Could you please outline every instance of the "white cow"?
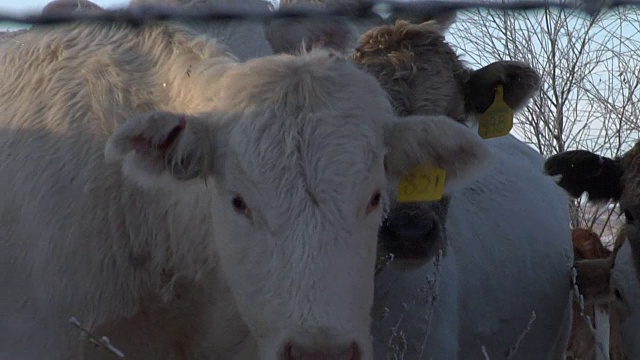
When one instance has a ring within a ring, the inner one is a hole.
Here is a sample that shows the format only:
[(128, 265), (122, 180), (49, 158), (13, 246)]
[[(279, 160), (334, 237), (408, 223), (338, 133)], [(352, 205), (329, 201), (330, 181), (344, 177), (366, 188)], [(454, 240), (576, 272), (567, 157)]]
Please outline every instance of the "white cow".
[[(241, 61), (249, 60), (254, 58), (273, 54), (272, 48), (266, 39), (264, 26), (261, 22), (253, 20), (247, 21), (236, 20), (232, 21), (189, 22), (188, 26), (221, 42), (228, 46), (234, 56)], [(211, 6), (239, 11), (243, 10), (254, 11), (269, 11), (269, 3), (264, 0), (130, 0), (129, 8), (146, 7), (174, 7), (180, 9), (206, 9)]]
[[(319, 45), (324, 48), (329, 48), (342, 52), (349, 50), (357, 43), (357, 29), (348, 21), (344, 19), (330, 19), (324, 18), (319, 20), (307, 19), (288, 19), (273, 21), (242, 20), (198, 22), (187, 22), (189, 26), (202, 33), (213, 38), (220, 39), (230, 48), (235, 56), (241, 60), (246, 60), (275, 53), (293, 53), (303, 48), (310, 49), (312, 45)], [(208, 10), (220, 8), (239, 11), (245, 10), (252, 11), (260, 10), (267, 11), (271, 9), (271, 4), (265, 0), (130, 0), (129, 8), (152, 7), (165, 7), (194, 10), (195, 9)], [(80, 1), (84, 2), (88, 0), (64, 0), (68, 1)], [(368, 24), (381, 23), (377, 21)]]
[(77, 24), (55, 27), (37, 27), (0, 44), (0, 233), (0, 288), (4, 297), (0, 303), (0, 359), (82, 359), (80, 332), (66, 322), (73, 315), (92, 331), (138, 316), (152, 317), (169, 305), (172, 317), (183, 312), (190, 319), (172, 319), (184, 326), (187, 344), (177, 344), (171, 357), (238, 359), (371, 359), (370, 319), (377, 231), (387, 202), (385, 185), (422, 163), (446, 169), (449, 187), (475, 174), (488, 156), (485, 145), (462, 126), (443, 116), (397, 118), (377, 81), (334, 53), (319, 49), (297, 56), (285, 55), (260, 58), (244, 63), (235, 61), (220, 42), (184, 26), (169, 23), (137, 28), (119, 24)]
[[(378, 358), (407, 359), (485, 359), (483, 347), (490, 359), (505, 359), (513, 347), (513, 359), (563, 359), (571, 324), (570, 273), (573, 259), (568, 225), (569, 221), (566, 198), (552, 180), (542, 174), (543, 159), (537, 152), (511, 136), (486, 140), (495, 160), (486, 173), (468, 187), (452, 194), (446, 223), (447, 247), (437, 266), (435, 261), (410, 269), (390, 265), (377, 275), (373, 316), (374, 349)], [(535, 312), (535, 320), (529, 325), (529, 321)]]
[[(469, 187), (454, 192), (449, 203), (394, 205), (381, 232), (381, 248), (403, 257), (428, 257), (442, 245), (440, 227), (444, 228), (444, 256), (439, 260), (407, 267), (405, 260), (393, 262), (376, 277), (376, 297), (374, 301), (374, 347), (377, 358), (436, 359), (485, 359), (485, 354), (492, 359), (563, 359), (570, 331), (572, 314), (570, 284), (573, 259), (567, 199), (550, 178), (543, 174), (543, 158), (531, 148), (511, 136), (486, 141), (496, 159), (484, 175)], [(397, 111), (403, 114), (445, 114), (459, 121), (473, 124), (494, 99), (495, 85), (504, 84), (505, 100), (518, 108), (536, 92), (539, 82), (537, 74), (526, 65), (509, 62), (497, 62), (475, 72), (465, 69), (441, 36), (454, 17), (448, 14), (433, 23), (411, 26), (401, 24), (364, 35), (354, 56), (356, 61), (378, 78), (389, 93)], [(471, 126), (470, 133), (478, 130)]]

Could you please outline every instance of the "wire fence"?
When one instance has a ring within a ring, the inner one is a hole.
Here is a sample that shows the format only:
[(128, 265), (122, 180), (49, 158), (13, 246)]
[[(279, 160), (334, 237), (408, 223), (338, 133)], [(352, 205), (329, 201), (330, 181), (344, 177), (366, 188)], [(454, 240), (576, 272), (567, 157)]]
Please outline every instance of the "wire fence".
[(564, 1), (506, 1), (441, 1), (421, 1), (409, 2), (387, 1), (368, 1), (324, 8), (302, 7), (285, 7), (274, 11), (262, 10), (236, 10), (213, 6), (206, 9), (181, 9), (153, 6), (132, 7), (125, 9), (47, 14), (16, 14), (0, 13), (0, 21), (21, 24), (53, 24), (77, 21), (91, 21), (122, 22), (134, 25), (140, 25), (150, 22), (162, 20), (201, 21), (241, 20), (262, 20), (292, 18), (308, 18), (341, 17), (352, 19), (364, 19), (389, 16), (395, 14), (409, 14), (413, 17), (422, 17), (427, 18), (441, 13), (476, 8), (483, 8), (510, 11), (522, 11), (549, 8), (559, 8), (579, 11), (594, 17), (601, 12), (623, 6), (640, 5), (640, 0), (586, 0)]
[[(593, 17), (605, 11), (624, 6), (635, 6), (640, 8), (640, 0), (609, 0), (541, 1), (519, 1), (515, 0), (481, 1), (436, 1), (402, 2), (395, 1), (363, 2), (326, 8), (298, 7), (285, 7), (273, 11), (261, 10), (237, 10), (219, 7), (211, 7), (205, 10), (201, 8), (195, 9), (183, 8), (179, 9), (154, 6), (133, 7), (125, 9), (93, 11), (82, 11), (70, 13), (42, 14), (18, 14), (0, 13), (0, 22), (34, 25), (48, 25), (79, 21), (119, 22), (139, 26), (155, 21), (170, 20), (191, 22), (204, 21), (252, 20), (257, 21), (298, 18), (322, 18), (341, 17), (356, 20), (363, 20), (409, 13), (412, 18), (429, 18), (435, 15), (456, 11), (476, 9), (486, 9), (510, 11), (528, 11), (549, 8), (555, 8), (576, 11)], [(83, 327), (77, 319), (73, 318), (69, 321), (82, 332), (94, 343), (105, 348), (121, 359), (125, 355), (110, 343), (106, 337), (99, 337)], [(526, 328), (519, 338), (518, 343), (536, 318), (534, 312)], [(576, 293), (583, 309), (584, 302), (575, 285)], [(385, 267), (393, 258), (383, 258)], [(376, 266), (376, 273), (383, 268)]]

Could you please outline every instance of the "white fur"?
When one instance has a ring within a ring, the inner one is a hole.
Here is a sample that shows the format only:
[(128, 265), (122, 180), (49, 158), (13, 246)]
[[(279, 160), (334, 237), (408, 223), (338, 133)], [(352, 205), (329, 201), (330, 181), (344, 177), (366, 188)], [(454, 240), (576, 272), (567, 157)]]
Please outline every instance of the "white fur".
[[(223, 22), (195, 22), (188, 24), (194, 29), (212, 38), (217, 39), (222, 43), (228, 46), (234, 56), (242, 61), (272, 54), (272, 49), (266, 38), (264, 26), (260, 21), (238, 21)], [(175, 7), (183, 9), (206, 9), (211, 6), (219, 8), (239, 11), (243, 10), (254, 11), (269, 11), (269, 2), (264, 0), (130, 0), (129, 7), (151, 6), (162, 7)]]
[[(468, 130), (465, 126), (458, 123), (451, 123), (451, 119), (445, 116), (430, 116), (430, 121), (426, 122), (422, 116), (409, 116), (390, 125), (387, 131), (387, 140), (392, 144), (403, 144), (397, 152), (391, 145), (386, 157), (385, 162), (388, 171), (397, 176), (420, 164), (430, 164), (447, 169), (445, 193), (449, 193), (466, 184), (485, 169), (491, 157), (481, 138)], [(425, 134), (437, 133), (442, 135), (433, 141), (423, 142), (423, 138), (413, 136), (416, 131)], [(428, 154), (428, 157), (413, 157), (409, 154)], [(398, 187), (394, 185), (390, 191), (392, 195)], [(424, 147), (428, 147), (428, 151), (423, 151)]]
[(626, 312), (622, 319), (621, 327), (625, 354), (628, 359), (635, 359), (640, 358), (640, 284), (635, 271), (631, 249), (628, 243), (625, 243), (620, 249), (616, 257), (614, 270), (611, 282), (612, 288), (618, 289), (626, 306)]
[[(376, 277), (373, 335), (376, 358), (382, 358), (395, 352), (389, 345), (394, 330), (407, 341), (404, 359), (483, 359), (483, 346), (491, 359), (503, 359), (525, 329), (534, 310), (536, 318), (519, 344), (513, 359), (563, 359), (571, 324), (571, 298), (569, 286), (572, 262), (572, 248), (566, 197), (553, 181), (542, 173), (543, 159), (539, 154), (511, 136), (486, 141), (494, 156), (493, 163), (480, 178), (452, 196), (447, 221), (447, 253), (439, 262), (439, 271), (434, 284), (434, 261), (416, 269), (401, 271), (390, 265)], [(391, 344), (398, 344), (400, 336), (396, 335)]]
[[(188, 339), (187, 355), (231, 359), (277, 359), (288, 342), (311, 351), (335, 351), (357, 342), (364, 359), (371, 359), (370, 320), (377, 232), (386, 202), (366, 212), (372, 195), (410, 165), (428, 160), (450, 172), (452, 181), (485, 152), (484, 145), (451, 120), (426, 117), (398, 120), (378, 83), (343, 59), (321, 49), (297, 57), (281, 54), (237, 64), (216, 40), (174, 23), (134, 29), (128, 26), (83, 23), (54, 28), (38, 28), (17, 36), (15, 42), (1, 44), (0, 61), (0, 184), (1, 288), (0, 356), (9, 359), (82, 359), (79, 332), (66, 322), (73, 315), (92, 331), (117, 326), (132, 317), (177, 303), (174, 310), (190, 306), (185, 294), (194, 294), (197, 304), (187, 318), (202, 337)], [(384, 170), (385, 151), (404, 163), (387, 175)], [(231, 204), (240, 195), (251, 209), (250, 217), (237, 213)], [(386, 135), (399, 123), (406, 127), (403, 139)], [(122, 346), (131, 345), (141, 333), (119, 338)], [(172, 134), (178, 135), (168, 148), (158, 149)], [(460, 141), (458, 146), (435, 146), (451, 142), (440, 135)], [(174, 133), (184, 117), (187, 127)], [(437, 127), (424, 131), (429, 122), (439, 123)]]
[(594, 312), (595, 344), (596, 352), (595, 356), (596, 360), (609, 360), (610, 356), (609, 354), (610, 338), (610, 319), (608, 310), (606, 306), (595, 306)]

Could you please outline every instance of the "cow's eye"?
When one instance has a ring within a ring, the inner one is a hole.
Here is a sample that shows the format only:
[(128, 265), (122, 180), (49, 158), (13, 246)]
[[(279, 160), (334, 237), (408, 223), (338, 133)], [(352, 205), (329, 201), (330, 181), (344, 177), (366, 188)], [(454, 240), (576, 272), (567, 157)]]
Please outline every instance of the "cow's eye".
[(614, 291), (614, 296), (619, 300), (623, 300), (621, 292), (620, 293), (619, 289), (615, 288)]
[(381, 192), (379, 191), (375, 191), (377, 192), (374, 192), (369, 201), (366, 211), (368, 215), (370, 213), (379, 207), (381, 200)]
[(235, 196), (232, 200), (232, 205), (235, 211), (240, 214), (245, 216), (249, 216), (250, 214), (250, 210), (243, 198), (239, 196)]

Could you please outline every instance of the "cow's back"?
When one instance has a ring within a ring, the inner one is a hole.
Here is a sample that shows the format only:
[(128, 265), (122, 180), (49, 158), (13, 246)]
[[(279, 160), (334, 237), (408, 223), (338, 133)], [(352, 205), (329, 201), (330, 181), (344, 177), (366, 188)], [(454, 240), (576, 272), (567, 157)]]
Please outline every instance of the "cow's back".
[[(243, 61), (274, 54), (265, 36), (265, 30), (262, 22), (251, 19), (246, 21), (242, 20), (189, 21), (188, 25), (198, 32), (211, 38), (217, 39), (223, 44), (227, 46), (238, 60)], [(264, 0), (199, 0), (195, 1), (189, 0), (130, 0), (129, 7), (148, 6), (168, 6), (195, 11), (211, 11), (210, 7), (240, 12), (269, 12), (269, 2)]]
[[(543, 157), (519, 141), (509, 136), (488, 141), (495, 155), (494, 167), (478, 180), (452, 197), (447, 220), (448, 249), (439, 266), (437, 303), (431, 316), (430, 300), (435, 296), (420, 290), (430, 285), (425, 278), (434, 279), (432, 263), (405, 273), (389, 268), (376, 278), (376, 302), (374, 314), (377, 357), (384, 358), (391, 327), (396, 324), (403, 311), (403, 302), (409, 307), (396, 332), (403, 331), (407, 344), (406, 358), (417, 358), (422, 351), (422, 359), (484, 359), (483, 346), (490, 358), (503, 358), (527, 326), (534, 311), (536, 318), (519, 344), (515, 359), (562, 358), (570, 329), (570, 300), (569, 285), (572, 256), (567, 199), (550, 178), (542, 174)], [(388, 314), (383, 321), (375, 312), (388, 308)], [(424, 338), (427, 327), (430, 335)]]
[[(3, 336), (0, 347), (8, 352), (3, 358), (45, 358), (59, 354), (59, 348), (68, 348), (64, 337), (79, 334), (65, 321), (72, 315), (85, 319), (80, 308), (76, 314), (69, 311), (77, 300), (73, 289), (91, 286), (91, 274), (71, 271), (76, 265), (65, 267), (60, 264), (97, 264), (100, 248), (109, 237), (105, 214), (99, 201), (107, 197), (116, 198), (122, 193), (115, 173), (107, 171), (101, 159), (108, 134), (118, 124), (112, 108), (103, 105), (113, 100), (114, 87), (106, 87), (99, 81), (110, 82), (115, 72), (107, 55), (89, 60), (88, 52), (101, 50), (91, 40), (107, 39), (74, 32), (69, 25), (67, 36), (48, 34), (44, 28), (30, 30), (4, 41), (0, 53), (2, 71), (0, 75), (0, 185), (2, 189), (0, 236), (2, 243), (0, 263), (5, 270), (0, 277), (3, 293), (8, 294), (2, 303), (3, 321), (0, 325), (0, 332), (15, 336)], [(66, 292), (66, 304), (54, 302), (56, 291)], [(93, 186), (98, 180), (113, 184), (97, 191)], [(17, 344), (22, 341), (39, 345), (30, 347)], [(49, 333), (57, 333), (61, 338), (50, 338)], [(57, 323), (50, 322), (48, 316), (57, 317)]]
[[(74, 24), (54, 29), (39, 27), (3, 41), (0, 45), (0, 130), (0, 245), (0, 265), (4, 270), (0, 276), (0, 287), (5, 295), (0, 305), (0, 312), (7, 315), (0, 322), (0, 333), (12, 335), (0, 337), (0, 358), (41, 359), (58, 359), (63, 349), (74, 349), (69, 342), (79, 345), (79, 332), (66, 321), (76, 315), (87, 327), (117, 315), (128, 314), (136, 309), (143, 289), (158, 287), (144, 272), (130, 271), (132, 264), (139, 262), (141, 268), (160, 266), (147, 259), (166, 259), (167, 254), (136, 253), (136, 249), (167, 245), (169, 235), (155, 226), (169, 222), (167, 208), (172, 199), (156, 192), (143, 190), (123, 180), (118, 167), (104, 162), (104, 144), (117, 126), (134, 114), (170, 106), (167, 93), (154, 72), (149, 56), (156, 53), (140, 46), (139, 40), (145, 37), (122, 25), (80, 26)], [(161, 34), (163, 30), (150, 30), (142, 35)], [(100, 306), (100, 313), (92, 313), (91, 306)], [(167, 50), (148, 44), (160, 54)], [(132, 243), (132, 239), (144, 239), (143, 244)], [(78, 358), (77, 354), (66, 353), (71, 358)]]
[[(14, 234), (18, 226), (25, 225), (24, 231), (40, 234), (71, 226), (76, 229), (80, 226), (73, 217), (79, 207), (100, 203), (100, 198), (86, 196), (98, 188), (114, 190), (110, 199), (121, 197), (121, 177), (117, 168), (104, 163), (104, 146), (110, 134), (134, 112), (157, 109), (166, 100), (161, 93), (154, 92), (157, 88), (147, 62), (134, 60), (138, 55), (134, 46), (135, 33), (108, 27), (84, 27), (71, 25), (57, 29), (38, 28), (26, 32), (2, 44), (0, 51), (0, 64), (3, 68), (0, 77), (0, 180), (7, 201), (1, 203), (3, 210), (21, 220), (9, 226), (3, 226), (3, 231), (12, 230), (10, 239), (22, 237)], [(17, 246), (33, 249), (32, 245), (21, 241)], [(32, 224), (21, 224), (31, 218)]]
[[(519, 345), (515, 358), (522, 359), (563, 358), (570, 326), (570, 290), (568, 286), (573, 259), (567, 198), (551, 179), (543, 174), (543, 158), (532, 149), (512, 137), (491, 140), (497, 164), (494, 171), (452, 199), (452, 209), (472, 209), (476, 216), (472, 219), (463, 211), (454, 211), (451, 215), (462, 230), (466, 222), (473, 221), (475, 231), (472, 238), (454, 236), (457, 229), (450, 221), (450, 244), (458, 255), (462, 296), (461, 346), (471, 352), (465, 358), (475, 357), (474, 349), (485, 345), (490, 358), (498, 358), (516, 344), (517, 337), (524, 332), (534, 310), (536, 317)], [(456, 238), (466, 239), (470, 242), (455, 242)]]

